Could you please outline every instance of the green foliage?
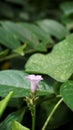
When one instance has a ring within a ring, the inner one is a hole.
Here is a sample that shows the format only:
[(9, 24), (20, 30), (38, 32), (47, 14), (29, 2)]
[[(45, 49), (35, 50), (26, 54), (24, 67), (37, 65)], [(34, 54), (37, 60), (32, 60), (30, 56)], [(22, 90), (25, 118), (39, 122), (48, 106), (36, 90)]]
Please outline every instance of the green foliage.
[[(21, 71), (13, 70), (4, 70), (6, 71), (1, 71), (0, 74), (0, 95), (2, 96), (6, 96), (9, 91), (13, 91), (14, 95), (13, 93), (13, 97), (17, 97), (15, 98), (19, 97), (22, 97), (29, 96), (30, 92), (30, 85), (28, 81), (26, 80), (26, 76), (27, 74)], [(45, 95), (49, 94), (54, 93), (54, 90), (50, 88), (51, 87), (46, 84), (48, 83), (43, 82), (41, 84), (40, 82), (37, 93), (38, 97), (40, 95)]]
[(42, 20), (37, 22), (37, 23), (46, 33), (51, 35), (59, 39), (63, 38), (64, 37), (69, 34), (68, 30), (62, 25), (58, 22), (54, 20), (48, 19), (46, 20)]
[(7, 130), (11, 130), (12, 128), (12, 121), (15, 120), (19, 122), (21, 122), (23, 118), (25, 112), (25, 108), (21, 109), (17, 111), (13, 112), (6, 117), (4, 121), (2, 121), (2, 123), (0, 125), (0, 129), (2, 130), (6, 129)]
[(0, 117), (1, 117), (3, 113), (9, 102), (13, 94), (13, 91), (9, 93), (4, 99), (0, 101)]
[[(31, 24), (21, 23), (17, 24), (12, 22), (1, 22), (2, 28), (1, 28), (3, 32), (0, 37), (1, 37), (0, 40), (1, 38), (1, 43), (7, 47), (8, 47), (13, 50), (19, 47), (20, 47), (21, 43), (18, 42), (22, 42), (28, 44), (30, 47), (35, 49), (36, 50), (42, 51), (46, 51), (47, 47), (50, 43), (50, 42), (52, 43), (53, 41), (49, 35), (45, 32), (43, 32), (43, 30), (34, 24), (30, 25)], [(2, 36), (6, 35), (3, 33), (6, 33), (7, 36), (5, 37)], [(40, 35), (38, 35), (38, 33), (39, 31)], [(8, 42), (11, 40), (11, 43)], [(41, 40), (41, 44), (40, 42)]]
[(73, 97), (73, 81), (68, 81), (64, 83), (61, 87), (60, 92), (65, 102), (72, 111), (73, 109), (73, 101), (72, 103)]
[[(35, 0), (0, 0), (0, 99), (1, 97), (0, 104), (0, 118), (1, 116), (0, 125), (0, 130), (19, 130), (17, 129), (24, 130), (30, 130), (28, 129), (37, 130), (41, 130), (46, 120), (47, 125), (45, 130), (58, 130), (62, 129), (71, 130), (73, 129), (72, 121), (73, 121), (73, 91), (73, 32), (73, 2), (70, 0), (69, 1), (65, 0), (54, 1), (52, 0), (41, 0), (43, 1)], [(42, 74), (43, 79), (38, 85), (37, 91), (34, 93), (31, 92), (31, 84), (25, 77), (30, 74)], [(57, 105), (60, 100), (62, 100), (58, 107)], [(50, 118), (49, 122), (45, 119)], [(34, 112), (36, 107), (36, 113)], [(31, 120), (32, 117), (32, 122)]]
[(63, 13), (68, 16), (69, 15), (73, 14), (73, 7), (72, 9), (73, 5), (73, 2), (64, 2), (60, 5), (61, 9), (65, 12)]
[[(54, 129), (56, 129), (65, 123), (66, 123), (72, 118), (71, 114), (69, 110), (63, 102), (58, 108), (57, 110), (52, 117), (49, 123), (48, 124), (46, 129), (48, 130), (49, 128), (49, 130)], [(37, 111), (37, 120), (39, 129), (41, 129), (46, 119), (52, 110), (55, 105), (58, 101), (58, 99), (57, 99), (54, 97), (50, 99), (48, 97), (48, 103), (47, 101), (43, 101), (40, 105), (40, 109), (38, 110)]]
[(29, 130), (29, 129), (23, 126), (19, 123), (17, 121), (13, 121), (12, 126), (12, 130)]
[[(36, 54), (31, 57), (28, 61), (26, 65), (26, 67), (25, 67), (27, 72), (36, 73), (47, 74), (58, 81), (63, 82), (67, 80), (71, 75), (73, 72), (73, 64), (72, 66), (73, 60), (72, 61), (73, 57), (73, 43), (72, 45), (73, 39), (73, 34), (70, 35), (70, 36), (65, 39), (67, 40), (62, 41), (54, 47), (52, 52), (51, 53), (46, 55), (40, 54)], [(54, 63), (54, 59), (56, 59), (55, 61)]]
[[(10, 35), (10, 32), (8, 32), (1, 27), (0, 30), (0, 43), (1, 43), (7, 47), (11, 49), (14, 49), (20, 46), (20, 44), (16, 39), (15, 37)], [(15, 43), (17, 44), (14, 44)]]

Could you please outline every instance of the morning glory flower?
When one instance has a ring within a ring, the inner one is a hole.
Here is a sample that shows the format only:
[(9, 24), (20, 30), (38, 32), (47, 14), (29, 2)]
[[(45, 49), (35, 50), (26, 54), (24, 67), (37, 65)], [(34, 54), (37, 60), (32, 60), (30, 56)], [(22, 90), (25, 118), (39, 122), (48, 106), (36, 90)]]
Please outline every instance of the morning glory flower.
[(34, 74), (26, 76), (26, 80), (27, 79), (30, 81), (31, 85), (31, 92), (34, 93), (36, 92), (38, 85), (39, 81), (43, 80), (42, 76), (40, 75), (32, 75)]

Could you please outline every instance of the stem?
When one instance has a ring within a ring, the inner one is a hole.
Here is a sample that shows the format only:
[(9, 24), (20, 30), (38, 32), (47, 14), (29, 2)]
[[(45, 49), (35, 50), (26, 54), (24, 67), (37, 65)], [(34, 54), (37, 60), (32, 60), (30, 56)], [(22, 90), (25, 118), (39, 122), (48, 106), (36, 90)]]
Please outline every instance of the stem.
[(47, 125), (48, 125), (49, 122), (52, 116), (56, 110), (63, 100), (63, 98), (61, 98), (54, 107), (50, 114), (46, 120), (42, 128), (42, 130), (45, 130)]
[(18, 54), (11, 54), (11, 55), (1, 58), (0, 61), (8, 60), (16, 57), (20, 55)]
[(35, 124), (36, 112), (36, 108), (34, 104), (33, 106), (32, 110), (33, 109), (31, 114), (32, 116), (32, 130), (35, 130)]
[[(12, 54), (2, 58), (0, 58), (0, 62), (3, 61), (7, 60), (20, 56), (20, 54), (15, 53), (13, 54)], [(32, 53), (37, 51), (33, 49), (32, 49), (25, 51), (24, 54), (27, 54)]]

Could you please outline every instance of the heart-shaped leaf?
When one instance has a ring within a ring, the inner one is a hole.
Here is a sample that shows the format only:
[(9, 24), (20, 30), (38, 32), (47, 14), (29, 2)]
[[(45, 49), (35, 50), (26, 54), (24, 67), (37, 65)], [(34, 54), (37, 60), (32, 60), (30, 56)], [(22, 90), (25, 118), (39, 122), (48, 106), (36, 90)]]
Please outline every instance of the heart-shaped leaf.
[(64, 82), (70, 77), (73, 72), (73, 34), (72, 34), (65, 39), (67, 40), (64, 40), (58, 44), (57, 43), (53, 49), (53, 50), (50, 54), (44, 55), (39, 53), (38, 55), (38, 53), (31, 56), (29, 60), (27, 62), (25, 68), (26, 72), (35, 73), (47, 74), (48, 75), (57, 80), (57, 81)]

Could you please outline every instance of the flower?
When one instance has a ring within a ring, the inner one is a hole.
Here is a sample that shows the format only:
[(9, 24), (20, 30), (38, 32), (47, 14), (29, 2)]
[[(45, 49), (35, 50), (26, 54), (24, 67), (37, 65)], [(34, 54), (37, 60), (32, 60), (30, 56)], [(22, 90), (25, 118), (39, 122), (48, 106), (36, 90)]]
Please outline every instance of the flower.
[(39, 81), (43, 80), (42, 76), (40, 75), (32, 75), (34, 74), (26, 76), (26, 80), (27, 79), (30, 81), (31, 85), (31, 92), (34, 93), (35, 93), (35, 92), (37, 89)]

